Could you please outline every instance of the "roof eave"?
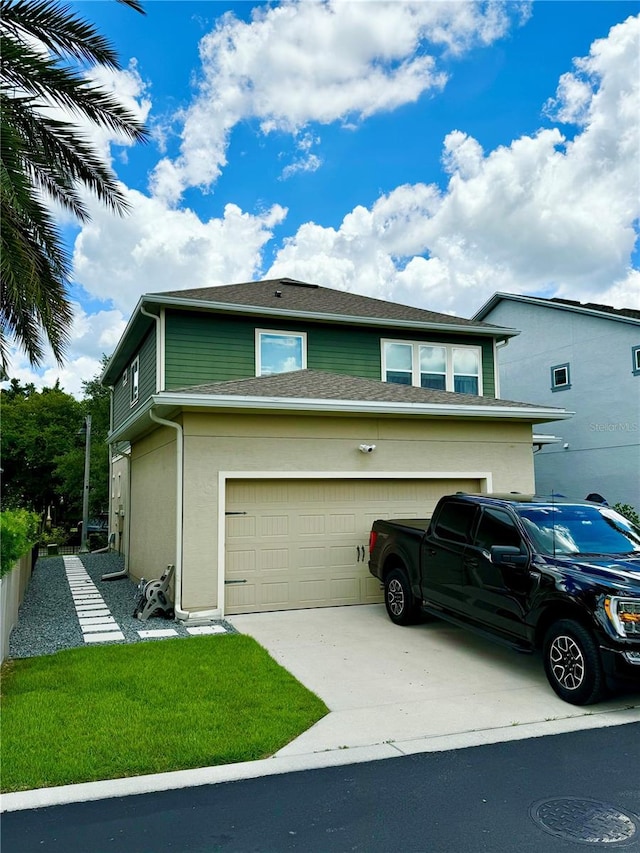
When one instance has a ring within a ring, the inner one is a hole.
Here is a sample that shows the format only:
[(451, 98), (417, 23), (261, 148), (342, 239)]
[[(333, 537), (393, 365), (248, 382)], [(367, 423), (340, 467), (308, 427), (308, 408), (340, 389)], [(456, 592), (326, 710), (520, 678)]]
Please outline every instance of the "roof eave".
[(625, 322), (634, 325), (640, 325), (640, 320), (635, 318), (599, 310), (582, 305), (571, 305), (565, 304), (540, 297), (532, 297), (524, 295), (501, 292), (496, 292), (470, 319), (483, 323), (483, 318), (488, 314), (502, 301), (521, 302), (540, 307), (567, 311), (619, 322)]
[(575, 413), (562, 409), (541, 407), (424, 403), (305, 398), (257, 396), (164, 393), (152, 396), (153, 405), (174, 408), (250, 409), (326, 413), (361, 413), (374, 414), (489, 418), (526, 420), (533, 423), (567, 419)]
[(437, 417), (485, 420), (508, 420), (533, 424), (566, 419), (573, 416), (573, 412), (558, 408), (505, 406), (496, 406), (412, 403), (400, 403), (377, 401), (331, 400), (312, 398), (295, 398), (179, 393), (158, 393), (151, 397), (116, 429), (107, 438), (112, 443), (144, 434), (156, 426), (149, 419), (149, 411), (153, 408), (166, 418), (172, 418), (185, 410), (201, 410), (244, 413), (252, 411), (271, 412), (275, 414), (300, 413), (312, 415), (362, 415), (394, 417), (415, 417), (430, 418)]

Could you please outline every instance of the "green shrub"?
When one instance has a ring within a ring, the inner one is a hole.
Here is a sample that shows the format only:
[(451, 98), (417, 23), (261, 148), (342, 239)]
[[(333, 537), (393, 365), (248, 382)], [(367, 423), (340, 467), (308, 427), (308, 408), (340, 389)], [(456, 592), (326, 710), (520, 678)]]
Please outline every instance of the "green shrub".
[(29, 551), (39, 538), (38, 531), (40, 520), (39, 514), (23, 509), (7, 510), (0, 513), (0, 578), (10, 572), (17, 560)]
[(636, 525), (640, 527), (640, 517), (637, 511), (631, 505), (619, 503), (616, 503), (612, 508)]
[(42, 545), (55, 544), (60, 544), (58, 545), (66, 544), (68, 538), (68, 534), (64, 528), (52, 527), (53, 528), (43, 530), (39, 537), (39, 541)]

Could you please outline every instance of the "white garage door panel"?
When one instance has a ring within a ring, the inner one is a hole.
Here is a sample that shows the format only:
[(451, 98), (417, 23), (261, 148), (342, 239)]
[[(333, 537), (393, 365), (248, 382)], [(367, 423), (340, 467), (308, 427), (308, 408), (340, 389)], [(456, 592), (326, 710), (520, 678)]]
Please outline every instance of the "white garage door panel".
[(380, 583), (368, 573), (368, 535), (374, 520), (380, 518), (429, 516), (440, 496), (457, 490), (480, 491), (481, 483), (473, 479), (439, 480), (260, 480), (228, 481), (226, 499), (226, 609), (227, 614), (377, 602), (381, 600)]

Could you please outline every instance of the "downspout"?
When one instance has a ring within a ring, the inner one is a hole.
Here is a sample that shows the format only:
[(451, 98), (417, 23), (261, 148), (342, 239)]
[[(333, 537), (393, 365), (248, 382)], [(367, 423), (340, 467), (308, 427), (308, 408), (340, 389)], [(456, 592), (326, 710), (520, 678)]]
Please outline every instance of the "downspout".
[(494, 373), (495, 393), (495, 397), (499, 399), (501, 394), (499, 368), (499, 357), (498, 350), (509, 344), (509, 338), (505, 338), (498, 341), (494, 341)]
[(164, 389), (164, 366), (162, 357), (163, 343), (162, 327), (161, 316), (152, 313), (147, 311), (142, 304), (140, 307), (140, 313), (154, 320), (156, 325), (156, 394)]
[(182, 610), (182, 552), (183, 530), (183, 430), (181, 425), (173, 421), (167, 420), (156, 415), (153, 409), (149, 410), (150, 419), (159, 424), (176, 430), (177, 455), (176, 459), (177, 473), (176, 496), (176, 549), (174, 579), (174, 609), (176, 619), (185, 620), (189, 618), (189, 612)]
[[(183, 522), (183, 435), (182, 426), (176, 422), (167, 420), (157, 416), (152, 407), (149, 412), (151, 420), (159, 424), (176, 430), (176, 438), (177, 452), (176, 461), (177, 471), (176, 500), (176, 550), (174, 574), (174, 610), (176, 619), (183, 620), (188, 619), (189, 615), (187, 611), (182, 610), (182, 556)], [(146, 310), (143, 304), (139, 307), (141, 314), (153, 319), (156, 325), (156, 394), (164, 389), (164, 369), (162, 357), (163, 344), (162, 337), (162, 324), (161, 317)]]

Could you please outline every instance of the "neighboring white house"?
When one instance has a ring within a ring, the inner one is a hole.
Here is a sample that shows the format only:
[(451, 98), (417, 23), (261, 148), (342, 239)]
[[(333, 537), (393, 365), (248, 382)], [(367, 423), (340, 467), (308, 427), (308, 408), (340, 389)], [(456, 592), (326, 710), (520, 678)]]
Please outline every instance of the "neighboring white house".
[[(547, 299), (497, 292), (471, 319), (517, 328), (522, 332), (499, 349), (500, 396), (513, 400), (533, 401), (543, 405), (557, 405), (576, 413), (574, 417), (551, 430), (562, 438), (558, 443), (543, 445), (535, 455), (536, 490), (546, 495), (552, 491), (572, 497), (584, 498), (591, 493), (601, 494), (610, 504), (622, 502), (640, 509), (640, 311), (558, 299)], [(539, 425), (535, 432), (545, 432), (545, 425)]]

